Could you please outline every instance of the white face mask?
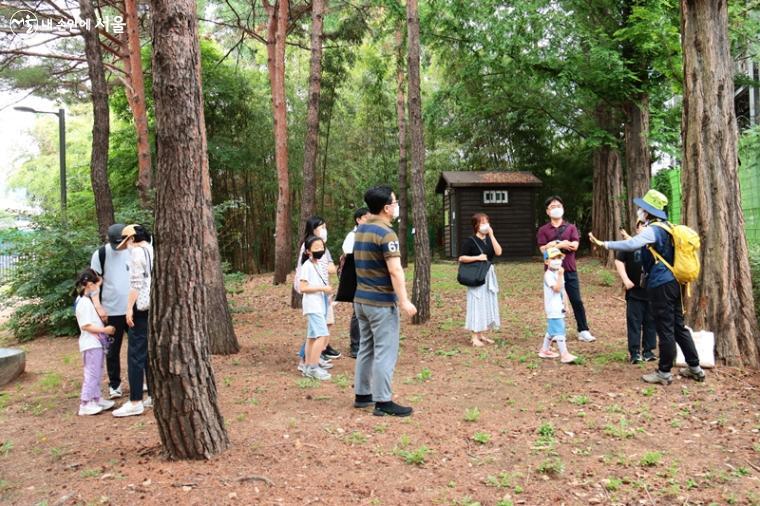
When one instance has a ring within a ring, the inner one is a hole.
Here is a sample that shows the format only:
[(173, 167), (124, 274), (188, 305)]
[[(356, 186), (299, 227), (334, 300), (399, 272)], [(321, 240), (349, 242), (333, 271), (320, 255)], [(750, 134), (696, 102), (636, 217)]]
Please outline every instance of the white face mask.
[(393, 207), (392, 216), (394, 220), (395, 220), (399, 218), (400, 212), (400, 208), (398, 204), (397, 204)]
[(324, 228), (319, 229), (317, 236), (321, 238), (323, 241), (327, 241), (327, 236), (328, 236), (326, 227), (322, 227)]
[(646, 213), (643, 209), (639, 208), (638, 210), (637, 208), (637, 216), (638, 220), (645, 224), (646, 220)]
[(481, 224), (479, 227), (479, 232), (484, 235), (488, 233), (490, 229), (490, 225), (488, 224)]
[(549, 214), (551, 218), (556, 218), (554, 219), (562, 218), (564, 213), (564, 209), (560, 207), (561, 208), (554, 208), (550, 209)]
[(557, 270), (562, 267), (562, 264), (563, 260), (561, 259), (551, 259), (549, 262), (549, 268), (553, 270)]

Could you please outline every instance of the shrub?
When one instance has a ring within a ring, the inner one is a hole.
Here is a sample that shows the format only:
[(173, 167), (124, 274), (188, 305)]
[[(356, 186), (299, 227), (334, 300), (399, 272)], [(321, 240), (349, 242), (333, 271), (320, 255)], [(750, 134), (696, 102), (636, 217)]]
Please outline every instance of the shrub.
[(98, 234), (94, 224), (68, 224), (42, 217), (32, 231), (17, 235), (14, 239), (14, 251), (20, 258), (18, 265), (11, 274), (6, 288), (7, 296), (20, 298), (21, 302), (15, 308), (7, 324), (14, 336), (21, 341), (27, 341), (46, 333), (50, 333), (56, 336), (73, 335), (78, 332), (73, 307), (76, 274), (90, 264), (92, 254), (98, 246)]

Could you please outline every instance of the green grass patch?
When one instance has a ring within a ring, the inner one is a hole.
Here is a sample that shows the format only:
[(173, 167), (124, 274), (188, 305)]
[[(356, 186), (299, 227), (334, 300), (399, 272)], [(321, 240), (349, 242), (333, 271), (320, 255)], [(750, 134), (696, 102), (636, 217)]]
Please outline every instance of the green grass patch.
[(478, 421), (480, 417), (480, 411), (478, 407), (474, 407), (472, 408), (466, 408), (464, 416), (464, 421), (472, 423)]
[(332, 377), (332, 381), (337, 387), (341, 389), (347, 389), (350, 385), (350, 379), (347, 374), (343, 373), (338, 374)]
[(311, 389), (316, 388), (321, 384), (320, 380), (313, 378), (301, 378), (296, 381), (297, 386), (301, 389)]
[(472, 440), (480, 444), (486, 444), (490, 442), (492, 438), (492, 436), (488, 433), (480, 431), (478, 431), (472, 436)]
[(46, 373), (38, 382), (37, 384), (43, 391), (48, 392), (53, 392), (59, 390), (61, 386), (62, 382), (62, 378), (60, 374), (56, 373)]
[(536, 471), (540, 474), (555, 476), (561, 474), (564, 470), (564, 464), (560, 458), (556, 457), (544, 459), (536, 468)]
[(642, 455), (639, 461), (639, 465), (643, 467), (652, 467), (658, 465), (662, 459), (664, 453), (657, 451), (649, 451)]

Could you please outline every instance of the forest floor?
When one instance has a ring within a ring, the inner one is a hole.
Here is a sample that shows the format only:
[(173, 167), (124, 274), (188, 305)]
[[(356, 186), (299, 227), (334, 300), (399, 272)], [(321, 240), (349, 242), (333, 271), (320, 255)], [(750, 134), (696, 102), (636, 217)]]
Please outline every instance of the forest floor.
[[(498, 264), (503, 327), (495, 336), (498, 344), (474, 350), (464, 329), (465, 292), (455, 281), (456, 265), (443, 263), (433, 266), (432, 321), (421, 327), (402, 322), (401, 351), (393, 385), (397, 401), (415, 407), (412, 418), (374, 417), (371, 411), (352, 408), (353, 359), (346, 357), (335, 360), (332, 381), (321, 383), (303, 378), (296, 370), (296, 352), (306, 325), (299, 311), (289, 309), (290, 285), (272, 286), (270, 275), (250, 277), (231, 299), (241, 351), (238, 355), (212, 358), (220, 400), (231, 443), (229, 450), (209, 461), (169, 462), (162, 457), (155, 419), (149, 409), (144, 416), (118, 419), (107, 413), (92, 417), (76, 416), (82, 367), (75, 338), (42, 338), (22, 346), (27, 352), (27, 372), (0, 393), (0, 502), (7, 504), (259, 504), (402, 505), (411, 504), (487, 505), (660, 504), (760, 504), (760, 376), (749, 371), (723, 367), (709, 371), (705, 384), (677, 378), (669, 387), (645, 385), (639, 376), (652, 367), (627, 364), (624, 303), (617, 279), (591, 259), (580, 261), (582, 290), (592, 329), (598, 340), (590, 345), (569, 339), (570, 350), (584, 357), (581, 364), (569, 366), (539, 359), (536, 354), (544, 332), (540, 261)], [(350, 306), (338, 304), (333, 345), (347, 352)]]

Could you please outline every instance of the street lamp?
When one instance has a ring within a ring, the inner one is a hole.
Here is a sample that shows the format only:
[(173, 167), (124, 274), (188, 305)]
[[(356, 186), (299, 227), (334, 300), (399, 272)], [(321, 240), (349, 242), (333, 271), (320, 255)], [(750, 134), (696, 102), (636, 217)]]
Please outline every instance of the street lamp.
[(66, 180), (66, 159), (65, 152), (66, 148), (65, 141), (65, 110), (61, 107), (58, 112), (46, 111), (41, 111), (25, 106), (18, 106), (13, 109), (23, 112), (27, 112), (39, 114), (52, 114), (58, 116), (59, 122), (59, 154), (60, 176), (60, 199), (62, 215), (65, 217), (67, 203)]

